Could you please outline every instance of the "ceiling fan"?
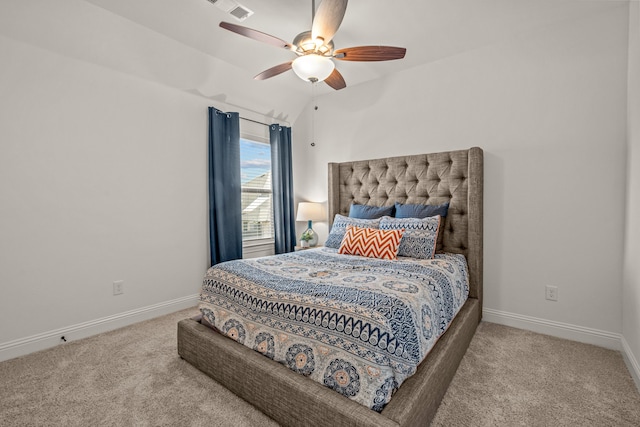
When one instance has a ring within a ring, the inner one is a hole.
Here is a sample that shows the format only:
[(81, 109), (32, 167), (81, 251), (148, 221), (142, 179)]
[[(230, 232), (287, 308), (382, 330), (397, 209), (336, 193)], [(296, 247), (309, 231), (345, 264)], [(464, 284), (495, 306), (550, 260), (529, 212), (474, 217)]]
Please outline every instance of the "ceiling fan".
[(291, 69), (302, 79), (313, 83), (323, 81), (336, 90), (346, 87), (345, 79), (336, 68), (332, 59), (347, 61), (385, 61), (405, 58), (406, 48), (383, 46), (361, 46), (334, 50), (333, 38), (339, 27), (345, 14), (348, 0), (322, 0), (316, 12), (315, 0), (312, 0), (312, 29), (298, 34), (291, 43), (265, 33), (246, 27), (226, 22), (220, 22), (220, 27), (252, 39), (291, 51), (299, 56), (293, 60), (270, 68), (255, 76), (255, 80), (263, 80), (273, 77)]

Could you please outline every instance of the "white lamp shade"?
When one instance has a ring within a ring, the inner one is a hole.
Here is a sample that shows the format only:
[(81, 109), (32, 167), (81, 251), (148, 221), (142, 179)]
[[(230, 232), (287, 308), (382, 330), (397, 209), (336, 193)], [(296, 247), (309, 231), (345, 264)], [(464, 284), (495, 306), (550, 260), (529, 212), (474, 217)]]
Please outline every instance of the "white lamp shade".
[(321, 221), (325, 220), (324, 214), (324, 210), (322, 204), (318, 203), (308, 202), (299, 202), (298, 207), (296, 221)]
[(335, 68), (335, 65), (331, 59), (327, 57), (312, 53), (296, 58), (292, 64), (293, 71), (302, 79), (306, 81), (324, 81), (332, 73)]

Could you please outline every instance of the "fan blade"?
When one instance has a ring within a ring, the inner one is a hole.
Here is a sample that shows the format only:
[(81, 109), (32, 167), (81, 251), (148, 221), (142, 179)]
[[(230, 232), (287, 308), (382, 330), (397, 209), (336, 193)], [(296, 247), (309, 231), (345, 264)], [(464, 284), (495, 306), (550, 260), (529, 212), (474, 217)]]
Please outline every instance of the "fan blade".
[(342, 89), (346, 87), (346, 84), (344, 79), (340, 72), (336, 69), (334, 69), (330, 76), (324, 80), (325, 83), (331, 87), (336, 90), (338, 90)]
[(274, 36), (246, 27), (226, 22), (220, 22), (219, 26), (223, 28), (241, 35), (264, 43), (270, 44), (277, 47), (286, 49), (291, 50), (292, 46), (291, 44)]
[(339, 60), (354, 61), (383, 61), (400, 59), (404, 58), (406, 52), (405, 48), (385, 46), (361, 46), (359, 47), (355, 47), (340, 49), (334, 51), (334, 58)]
[(289, 61), (289, 62), (278, 65), (266, 70), (259, 74), (254, 77), (255, 80), (264, 80), (275, 76), (287, 71), (291, 69), (293, 61)]
[(329, 43), (333, 38), (341, 23), (345, 14), (348, 0), (323, 0), (320, 4), (313, 20), (312, 29), (312, 37), (315, 41), (316, 38), (322, 38), (325, 43)]

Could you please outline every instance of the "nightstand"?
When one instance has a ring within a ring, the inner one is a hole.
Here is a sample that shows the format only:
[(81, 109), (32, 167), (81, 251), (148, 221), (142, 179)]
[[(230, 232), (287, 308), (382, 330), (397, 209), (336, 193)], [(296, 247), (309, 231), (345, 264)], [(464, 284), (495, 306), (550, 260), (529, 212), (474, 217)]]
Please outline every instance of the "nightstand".
[(311, 249), (323, 247), (325, 245), (317, 245), (314, 247), (307, 247), (295, 246), (295, 251), (299, 251)]

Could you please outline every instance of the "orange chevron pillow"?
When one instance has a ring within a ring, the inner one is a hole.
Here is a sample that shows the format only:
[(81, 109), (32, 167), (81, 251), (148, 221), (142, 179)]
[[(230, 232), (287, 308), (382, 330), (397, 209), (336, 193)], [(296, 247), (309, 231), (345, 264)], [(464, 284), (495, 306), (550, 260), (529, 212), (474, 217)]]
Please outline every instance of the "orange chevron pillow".
[(358, 255), (368, 257), (393, 260), (397, 259), (398, 250), (404, 229), (394, 230), (384, 230), (358, 227), (352, 225), (348, 225), (346, 231), (339, 248), (338, 253), (343, 254)]

